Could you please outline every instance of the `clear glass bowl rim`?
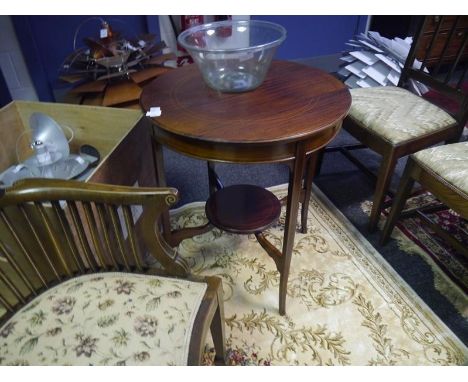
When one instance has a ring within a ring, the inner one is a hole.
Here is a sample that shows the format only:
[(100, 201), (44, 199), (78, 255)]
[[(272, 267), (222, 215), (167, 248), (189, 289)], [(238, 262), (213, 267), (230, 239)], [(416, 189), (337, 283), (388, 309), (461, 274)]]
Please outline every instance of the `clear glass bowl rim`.
[[(254, 51), (277, 46), (281, 44), (286, 39), (286, 29), (281, 25), (269, 21), (259, 20), (225, 20), (211, 23), (197, 25), (182, 32), (177, 39), (180, 44), (186, 49), (190, 51), (194, 51), (216, 53), (230, 53), (248, 51)], [(185, 43), (184, 39), (189, 35), (204, 30), (218, 27), (241, 26), (243, 25), (260, 25), (267, 26), (280, 32), (281, 34), (280, 38), (264, 44), (250, 46), (241, 48), (229, 49), (210, 49), (198, 47)]]

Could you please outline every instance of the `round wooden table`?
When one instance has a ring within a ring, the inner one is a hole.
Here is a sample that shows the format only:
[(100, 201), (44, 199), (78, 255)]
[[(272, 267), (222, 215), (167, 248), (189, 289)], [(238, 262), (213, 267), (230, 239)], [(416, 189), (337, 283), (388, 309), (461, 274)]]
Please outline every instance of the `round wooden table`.
[[(213, 162), (248, 163), (261, 163), (284, 162), (290, 166), (290, 176), (286, 209), (286, 218), (282, 252), (275, 248), (260, 232), (256, 233), (258, 241), (275, 262), (280, 275), (279, 306), (280, 314), (285, 314), (287, 284), (299, 205), (302, 201), (302, 229), (306, 226), (307, 208), (309, 202), (316, 156), (311, 154), (331, 141), (338, 132), (351, 104), (351, 96), (344, 84), (332, 76), (318, 69), (292, 62), (274, 61), (263, 84), (253, 91), (242, 93), (220, 93), (210, 88), (204, 83), (200, 73), (194, 65), (181, 68), (162, 75), (144, 87), (140, 100), (143, 110), (148, 110), (152, 107), (161, 106), (162, 116), (152, 119), (155, 156), (156, 176), (160, 186), (166, 186), (162, 150), (162, 144), (182, 154), (209, 161), (210, 192), (215, 193), (217, 186)], [(182, 232), (170, 232), (168, 213), (163, 219), (163, 228), (166, 238), (171, 245), (177, 245), (182, 239), (207, 230), (208, 225), (199, 229), (189, 229)]]

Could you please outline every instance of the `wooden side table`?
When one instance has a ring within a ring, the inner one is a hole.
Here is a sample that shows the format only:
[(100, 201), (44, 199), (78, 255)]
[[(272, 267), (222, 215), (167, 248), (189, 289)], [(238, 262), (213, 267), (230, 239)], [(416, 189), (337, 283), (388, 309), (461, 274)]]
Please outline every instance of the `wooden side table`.
[[(286, 209), (286, 217), (283, 246), (281, 251), (276, 248), (260, 233), (256, 234), (259, 242), (275, 262), (280, 275), (279, 306), (280, 315), (286, 313), (286, 291), (298, 213), (299, 203), (303, 203), (303, 213), (306, 214), (312, 185), (312, 163), (307, 170), (304, 185), (302, 181), (308, 158), (314, 159), (313, 152), (326, 145), (338, 132), (351, 104), (351, 95), (342, 83), (330, 75), (318, 69), (291, 62), (274, 61), (265, 82), (254, 91), (243, 93), (223, 93), (217, 92), (205, 85), (196, 66), (188, 66), (160, 76), (144, 88), (139, 102), (144, 111), (156, 106), (161, 107), (162, 116), (153, 119), (153, 140), (155, 156), (156, 177), (160, 187), (166, 185), (162, 152), (162, 144), (185, 155), (212, 162), (249, 163), (261, 163), (284, 162), (290, 166), (290, 176)], [(208, 230), (209, 226), (175, 232), (170, 232), (169, 215), (165, 216), (163, 223), (166, 238), (174, 247), (183, 239)], [(210, 184), (212, 191), (216, 188), (212, 180)]]

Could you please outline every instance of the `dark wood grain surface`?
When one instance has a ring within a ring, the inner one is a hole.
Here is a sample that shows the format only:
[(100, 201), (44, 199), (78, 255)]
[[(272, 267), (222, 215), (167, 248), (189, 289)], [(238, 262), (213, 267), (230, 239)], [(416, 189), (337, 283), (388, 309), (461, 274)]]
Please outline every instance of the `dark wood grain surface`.
[(318, 69), (291, 62), (274, 61), (263, 84), (252, 92), (238, 93), (220, 93), (210, 88), (204, 83), (197, 67), (189, 66), (172, 71), (157, 78), (145, 87), (140, 99), (141, 106), (145, 110), (155, 106), (161, 107), (162, 115), (153, 120), (159, 127), (167, 132), (190, 138), (212, 142), (247, 143), (264, 143), (293, 141), (309, 137), (334, 125), (347, 114), (351, 101), (351, 97), (346, 87), (332, 76)]
[(280, 215), (281, 207), (280, 202), (273, 193), (261, 187), (250, 185), (234, 185), (217, 190), (208, 200), (205, 207), (208, 220), (215, 226), (228, 232), (244, 234), (254, 233), (263, 231), (277, 221)]
[[(302, 182), (308, 155), (326, 145), (338, 132), (351, 104), (351, 96), (345, 85), (330, 75), (318, 69), (291, 62), (275, 61), (272, 65), (264, 82), (253, 91), (242, 93), (220, 93), (210, 88), (205, 84), (196, 66), (187, 66), (165, 74), (145, 86), (140, 101), (142, 108), (147, 111), (152, 107), (161, 107), (162, 115), (152, 119), (157, 183), (164, 186), (162, 145), (166, 146), (180, 153), (204, 160), (237, 163), (264, 163), (286, 161), (290, 164), (290, 176), (287, 200), (283, 247), (281, 252), (268, 242), (260, 232), (275, 220), (280, 208), (277, 199), (260, 208), (256, 205), (269, 201), (262, 191), (240, 198), (235, 188), (229, 191), (220, 190), (213, 195), (207, 205), (207, 215), (211, 223), (231, 232), (244, 233), (255, 233), (261, 245), (274, 260), (280, 275), (279, 300), (279, 311), (283, 316), (286, 312), (286, 292), (298, 213), (302, 192), (307, 196), (307, 187), (311, 187), (312, 179), (309, 175), (303, 191)], [(169, 216), (166, 211), (163, 220), (165, 239), (174, 244), (169, 226)], [(206, 232), (206, 225), (196, 231), (192, 228), (190, 235)], [(177, 236), (189, 237), (178, 232)]]

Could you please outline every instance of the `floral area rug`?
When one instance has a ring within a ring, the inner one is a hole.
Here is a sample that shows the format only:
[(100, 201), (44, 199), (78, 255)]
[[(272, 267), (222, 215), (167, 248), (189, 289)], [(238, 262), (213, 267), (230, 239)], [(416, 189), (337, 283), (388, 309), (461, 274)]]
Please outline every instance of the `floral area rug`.
[[(279, 275), (273, 262), (252, 236), (235, 235), (215, 230), (182, 242), (179, 247), (180, 252), (189, 262), (194, 273), (202, 275), (217, 275), (223, 279), (225, 303), (226, 336), (229, 359), (228, 364), (236, 365), (454, 365), (467, 363), (468, 351), (458, 339), (419, 298), (381, 256), (316, 187), (310, 201), (307, 234), (296, 233), (295, 243), (288, 286), (287, 316), (280, 316), (278, 312)], [(173, 228), (195, 226), (206, 222), (203, 203), (192, 203), (174, 211), (172, 218)], [(279, 224), (268, 230), (267, 237), (280, 249), (282, 244), (284, 221), (284, 209)], [(288, 192), (284, 184), (270, 189), (280, 198)], [(212, 345), (207, 343), (206, 364), (212, 363)]]
[[(422, 223), (422, 219), (417, 216), (411, 216), (406, 218), (398, 220), (392, 236), (397, 242), (400, 249), (409, 254), (421, 256), (430, 266), (434, 276), (434, 287), (450, 301), (463, 317), (468, 318), (468, 259), (462, 254), (458, 252), (426, 225)], [(451, 210), (443, 210), (427, 214), (432, 220), (461, 242), (468, 248), (468, 237), (460, 232), (461, 230), (468, 231), (468, 223), (455, 212)], [(427, 206), (438, 205), (439, 203), (431, 193), (423, 192), (408, 199), (405, 209)], [(372, 207), (372, 201), (366, 201), (361, 206), (364, 212), (369, 214)], [(390, 211), (390, 207), (381, 213), (384, 218), (380, 219), (379, 226), (382, 228)]]

